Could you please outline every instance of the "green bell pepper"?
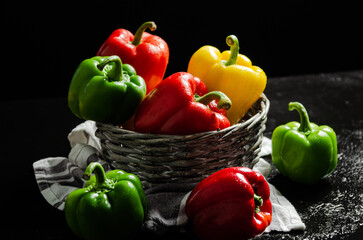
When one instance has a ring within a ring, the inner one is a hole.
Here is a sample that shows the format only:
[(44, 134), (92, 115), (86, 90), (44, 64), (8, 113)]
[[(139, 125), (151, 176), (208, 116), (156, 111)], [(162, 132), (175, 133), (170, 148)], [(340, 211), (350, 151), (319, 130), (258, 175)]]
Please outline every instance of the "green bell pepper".
[[(73, 232), (79, 237), (85, 239), (131, 239), (140, 229), (143, 223), (144, 215), (146, 212), (146, 201), (142, 185), (138, 177), (120, 170), (111, 170), (106, 175), (101, 164), (92, 161), (85, 170), (83, 177), (90, 180), (86, 182), (85, 188), (75, 190), (68, 195), (65, 205), (65, 215), (67, 223)], [(94, 171), (95, 175), (90, 177)]]
[(97, 56), (83, 61), (78, 67), (75, 72), (70, 85), (68, 97), (68, 104), (73, 114), (82, 119), (91, 120), (107, 123), (111, 123), (116, 125), (125, 123), (135, 112), (138, 106), (146, 95), (146, 85), (142, 77), (138, 76), (134, 68), (128, 64), (122, 64), (121, 60), (118, 56), (102, 57)]
[(320, 126), (310, 122), (307, 112), (303, 105), (297, 102), (293, 102), (289, 103), (289, 111), (296, 109), (299, 113), (300, 117), (300, 123), (294, 121), (277, 127), (274, 131), (272, 137), (272, 159), (273, 163), (280, 173), (299, 183), (308, 184), (315, 183), (332, 172), (336, 168), (337, 162), (337, 144), (336, 135), (333, 129), (326, 125)]

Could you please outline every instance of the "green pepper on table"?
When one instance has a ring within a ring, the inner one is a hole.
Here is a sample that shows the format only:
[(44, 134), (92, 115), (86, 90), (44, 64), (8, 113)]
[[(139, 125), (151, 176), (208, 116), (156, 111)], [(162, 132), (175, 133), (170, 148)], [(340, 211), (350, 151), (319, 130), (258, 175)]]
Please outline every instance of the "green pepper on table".
[(319, 126), (313, 123), (310, 123), (307, 111), (301, 103), (296, 102), (289, 103), (289, 111), (296, 109), (299, 113), (301, 122), (299, 123), (295, 121), (277, 127), (274, 131), (272, 137), (272, 159), (273, 163), (280, 173), (299, 183), (308, 184), (312, 184), (317, 182), (324, 177), (330, 174), (337, 167), (337, 144), (336, 135), (333, 129), (325, 125)]
[(82, 119), (91, 120), (118, 125), (126, 122), (135, 112), (138, 106), (146, 95), (146, 85), (142, 77), (137, 75), (135, 70), (130, 64), (122, 64), (120, 57), (114, 55), (107, 57), (95, 57), (82, 61), (75, 72), (70, 85), (68, 97), (68, 104), (73, 114)]
[[(85, 169), (84, 178), (89, 179), (86, 183), (85, 188), (75, 190), (68, 195), (65, 205), (65, 214), (66, 220), (70, 228), (77, 236), (87, 240), (92, 239), (131, 239), (141, 228), (146, 210), (146, 201), (141, 182), (137, 176), (117, 169), (110, 171), (106, 174), (101, 164), (93, 162)], [(96, 174), (91, 177), (92, 173)]]

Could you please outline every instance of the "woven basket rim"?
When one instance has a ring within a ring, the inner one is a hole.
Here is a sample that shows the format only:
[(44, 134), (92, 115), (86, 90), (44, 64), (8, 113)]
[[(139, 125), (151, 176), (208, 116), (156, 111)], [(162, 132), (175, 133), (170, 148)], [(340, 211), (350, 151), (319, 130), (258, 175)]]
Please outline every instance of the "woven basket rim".
[(184, 183), (191, 182), (195, 183), (200, 181), (214, 172), (229, 166), (243, 166), (252, 167), (258, 159), (258, 154), (261, 149), (261, 144), (270, 105), (269, 101), (263, 93), (240, 122), (225, 129), (198, 133), (186, 135), (171, 135), (163, 134), (141, 133), (124, 129), (115, 125), (96, 122), (97, 130), (95, 134), (100, 138), (102, 151), (105, 160), (111, 164), (115, 169), (122, 169), (128, 172), (136, 174), (142, 182), (145, 189), (159, 184), (170, 183)]
[[(209, 131), (192, 134), (182, 135), (160, 134), (146, 133), (142, 133), (122, 128), (123, 127), (118, 127), (114, 125), (106, 123), (96, 122), (98, 128), (104, 126), (111, 127), (112, 131), (126, 134), (130, 135), (131, 134), (140, 136), (144, 136), (145, 138), (160, 139), (164, 138), (167, 139), (182, 140), (198, 138), (205, 136), (208, 136), (214, 134), (224, 134), (222, 138), (239, 129), (245, 127), (248, 129), (250, 128), (268, 113), (270, 105), (269, 101), (265, 94), (261, 94), (260, 98), (256, 102), (262, 99), (265, 101), (265, 108), (246, 120), (240, 123), (235, 124), (227, 128), (220, 130)], [(250, 125), (247, 128), (246, 125)]]

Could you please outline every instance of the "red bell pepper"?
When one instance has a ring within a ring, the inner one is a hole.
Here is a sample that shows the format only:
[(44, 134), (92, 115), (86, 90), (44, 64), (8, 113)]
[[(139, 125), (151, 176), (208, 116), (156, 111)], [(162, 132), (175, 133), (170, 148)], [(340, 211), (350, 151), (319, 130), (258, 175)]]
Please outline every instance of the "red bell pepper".
[(221, 170), (211, 175), (200, 182), (193, 190), (187, 200), (185, 208), (186, 213), (189, 219), (192, 219), (195, 233), (202, 239), (247, 239), (261, 234), (271, 222), (272, 212), (272, 206), (269, 199), (270, 193), (268, 184), (262, 175), (248, 168), (242, 167), (234, 167)]
[(131, 32), (125, 29), (118, 29), (113, 32), (103, 44), (96, 54), (100, 56), (106, 56), (117, 55), (121, 58), (123, 62), (132, 65), (135, 69), (138, 75), (143, 78), (147, 86), (147, 93), (151, 91), (163, 78), (165, 73), (169, 58), (169, 51), (167, 43), (161, 38), (155, 35), (150, 34), (144, 31), (148, 28), (153, 31), (157, 28), (154, 22), (147, 22), (140, 26), (134, 36)]
[(205, 84), (198, 78), (186, 72), (180, 72), (172, 75), (165, 79), (148, 94), (140, 105), (135, 115), (135, 131), (145, 133), (183, 135), (190, 134), (227, 128), (231, 125), (225, 115), (216, 112), (207, 106), (211, 101), (218, 100), (218, 109), (229, 109), (232, 103), (226, 95), (220, 92), (212, 92), (205, 94), (207, 91)]

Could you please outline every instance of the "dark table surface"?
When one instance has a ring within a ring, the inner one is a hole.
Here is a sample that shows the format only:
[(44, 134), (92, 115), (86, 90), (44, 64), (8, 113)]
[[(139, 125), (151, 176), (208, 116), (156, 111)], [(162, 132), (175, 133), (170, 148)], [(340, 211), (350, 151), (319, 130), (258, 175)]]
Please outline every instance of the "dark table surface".
[[(363, 115), (362, 111), (363, 91), (363, 71), (356, 71), (275, 78), (269, 79), (265, 92), (271, 103), (265, 136), (271, 137), (274, 128), (290, 121), (299, 119), (296, 111), (288, 112), (288, 102), (293, 101), (299, 101), (307, 108), (311, 121), (320, 125), (325, 124), (331, 126), (337, 134), (338, 146), (338, 166), (332, 174), (314, 186), (306, 187), (293, 183), (274, 170), (268, 180), (278, 188), (282, 193), (296, 208), (306, 226), (306, 230), (287, 233), (273, 233), (260, 235), (259, 239), (363, 239)], [(32, 163), (46, 157), (67, 156), (70, 148), (66, 135), (81, 121), (72, 115), (67, 106), (67, 102), (65, 98), (56, 99), (46, 99), (7, 101), (0, 102), (1, 110), (1, 161), (3, 165), (1, 170), (2, 188), (1, 200), (5, 225), (1, 225), (1, 235), (16, 237), (26, 236), (32, 239), (75, 239), (74, 235), (67, 227), (63, 213), (48, 204), (41, 195), (36, 184), (33, 172)], [(161, 239), (181, 239), (191, 237), (190, 233), (161, 237)], [(150, 235), (142, 234), (139, 238), (150, 238)]]

